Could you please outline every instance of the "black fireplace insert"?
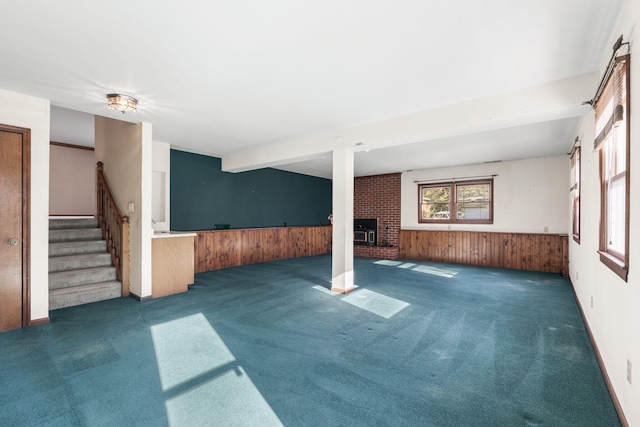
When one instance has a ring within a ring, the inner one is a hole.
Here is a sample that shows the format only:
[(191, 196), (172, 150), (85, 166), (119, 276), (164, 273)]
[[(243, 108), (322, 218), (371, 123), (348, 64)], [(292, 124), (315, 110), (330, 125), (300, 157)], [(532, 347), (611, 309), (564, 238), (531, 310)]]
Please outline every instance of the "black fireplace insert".
[(377, 219), (364, 219), (358, 218), (354, 220), (354, 244), (359, 245), (377, 245)]

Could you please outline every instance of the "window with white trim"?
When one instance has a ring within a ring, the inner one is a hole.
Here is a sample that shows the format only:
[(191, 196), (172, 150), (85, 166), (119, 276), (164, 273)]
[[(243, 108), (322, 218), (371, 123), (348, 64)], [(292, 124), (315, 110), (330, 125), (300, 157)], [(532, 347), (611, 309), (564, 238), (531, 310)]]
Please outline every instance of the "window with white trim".
[(419, 223), (476, 223), (489, 224), (493, 223), (493, 179), (482, 180), (451, 182), (439, 182), (419, 185)]
[(600, 151), (601, 211), (600, 220), (600, 237), (599, 252), (601, 261), (626, 281), (629, 267), (629, 151), (630, 146), (629, 129), (629, 72), (629, 55), (616, 58), (613, 72), (607, 81), (600, 97), (595, 103), (596, 119), (596, 135), (594, 147)]

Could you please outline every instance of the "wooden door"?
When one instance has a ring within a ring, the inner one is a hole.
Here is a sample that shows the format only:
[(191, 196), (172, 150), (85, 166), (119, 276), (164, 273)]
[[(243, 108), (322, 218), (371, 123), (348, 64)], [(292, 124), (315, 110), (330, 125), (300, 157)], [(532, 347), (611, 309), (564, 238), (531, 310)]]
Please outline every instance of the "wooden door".
[(0, 332), (18, 328), (25, 326), (29, 323), (27, 270), (28, 238), (28, 199), (30, 130), (0, 125)]

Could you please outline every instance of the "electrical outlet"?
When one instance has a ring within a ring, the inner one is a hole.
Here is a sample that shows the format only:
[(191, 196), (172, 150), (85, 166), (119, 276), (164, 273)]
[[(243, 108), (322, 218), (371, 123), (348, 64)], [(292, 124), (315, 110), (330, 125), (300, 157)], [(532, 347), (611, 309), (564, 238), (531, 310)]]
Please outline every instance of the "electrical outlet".
[(544, 226), (543, 231), (544, 229), (544, 233), (547, 233), (549, 229), (548, 226)]
[(576, 271), (576, 280), (580, 279), (579, 278), (579, 273), (580, 272)]
[(593, 309), (594, 305), (594, 300), (593, 296), (591, 296), (590, 303), (591, 308)]
[(630, 359), (628, 359), (627, 362), (627, 380), (629, 384), (632, 384), (632, 364)]

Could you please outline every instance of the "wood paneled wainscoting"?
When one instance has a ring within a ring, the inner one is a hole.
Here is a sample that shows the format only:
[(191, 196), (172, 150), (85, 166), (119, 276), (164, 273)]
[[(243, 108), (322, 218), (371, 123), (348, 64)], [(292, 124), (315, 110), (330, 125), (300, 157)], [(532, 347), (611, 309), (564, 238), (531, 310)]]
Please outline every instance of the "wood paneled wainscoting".
[(331, 226), (309, 226), (266, 228), (223, 230), (215, 230), (197, 231), (194, 246), (195, 273), (243, 265), (290, 258), (319, 255), (328, 253), (331, 236)]
[(564, 275), (568, 275), (568, 235), (554, 234), (506, 233), (458, 231), (401, 230), (399, 242), (400, 250), (400, 258), (407, 259), (466, 264), (535, 271), (560, 273)]

